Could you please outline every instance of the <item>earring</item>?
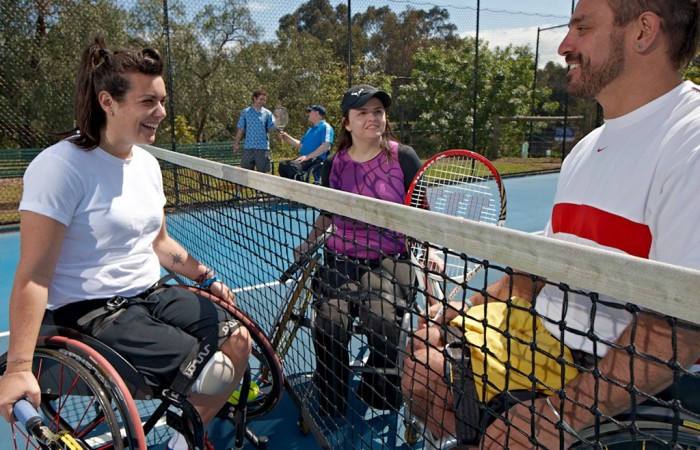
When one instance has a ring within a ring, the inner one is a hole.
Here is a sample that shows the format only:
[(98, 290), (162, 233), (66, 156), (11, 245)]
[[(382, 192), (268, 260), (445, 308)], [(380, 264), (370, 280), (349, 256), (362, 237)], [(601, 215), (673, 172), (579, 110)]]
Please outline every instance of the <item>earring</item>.
[(636, 43), (636, 47), (638, 50), (642, 50), (644, 48), (643, 44), (639, 43), (637, 45)]
[(111, 116), (114, 116), (115, 115), (114, 111), (110, 106), (110, 110)]

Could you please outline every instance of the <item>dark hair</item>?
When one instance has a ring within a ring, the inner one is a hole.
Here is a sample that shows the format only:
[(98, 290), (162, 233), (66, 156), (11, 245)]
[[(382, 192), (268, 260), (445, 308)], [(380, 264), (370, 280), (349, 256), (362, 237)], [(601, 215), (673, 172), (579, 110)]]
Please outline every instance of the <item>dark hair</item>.
[(111, 51), (107, 48), (104, 36), (99, 34), (94, 37), (94, 42), (85, 49), (81, 57), (76, 87), (74, 111), (75, 116), (77, 136), (73, 140), (79, 147), (90, 150), (98, 146), (100, 141), (100, 133), (106, 122), (106, 114), (100, 105), (98, 96), (101, 91), (106, 91), (117, 101), (122, 101), (131, 87), (127, 74), (136, 73), (155, 76), (161, 76), (163, 72), (163, 63), (159, 52), (151, 47), (140, 50), (126, 49), (122, 48)]
[(678, 70), (687, 67), (696, 55), (700, 41), (700, 35), (698, 23), (700, 14), (698, 0), (607, 0), (613, 12), (616, 24), (620, 26), (627, 25), (645, 12), (650, 11), (658, 15), (661, 19), (661, 28), (669, 40), (668, 52), (671, 60)]
[[(392, 156), (388, 146), (388, 142), (393, 141), (400, 143), (399, 139), (395, 136), (387, 118), (385, 129), (380, 142), (380, 147), (387, 158), (387, 161), (392, 161)], [(352, 146), (352, 137), (350, 132), (346, 128), (348, 121), (349, 110), (348, 113), (343, 117), (341, 122), (339, 144), (337, 148), (340, 151), (344, 151)]]
[(260, 96), (262, 95), (266, 96), (268, 95), (266, 91), (262, 90), (254, 90), (252, 94), (252, 99), (254, 100)]

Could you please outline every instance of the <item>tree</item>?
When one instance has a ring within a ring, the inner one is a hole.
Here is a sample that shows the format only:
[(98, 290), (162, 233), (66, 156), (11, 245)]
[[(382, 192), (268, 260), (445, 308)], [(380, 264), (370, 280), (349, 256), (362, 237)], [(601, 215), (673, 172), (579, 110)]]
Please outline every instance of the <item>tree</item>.
[[(428, 11), (409, 8), (397, 15), (387, 7), (378, 8), (369, 7), (364, 14), (356, 16), (356, 20), (360, 22), (368, 37), (368, 41), (365, 53), (373, 56), (378, 66), (388, 73), (400, 79), (409, 77), (413, 67), (413, 59), (406, 56), (415, 54), (421, 49), (436, 45), (448, 48), (457, 43), (456, 26), (448, 22), (449, 14), (446, 9), (435, 7)], [(378, 67), (370, 67), (371, 71)]]
[(684, 79), (687, 79), (697, 84), (700, 84), (700, 52), (695, 57), (693, 63), (687, 68), (683, 72)]
[(309, 0), (292, 13), (280, 18), (277, 34), (280, 41), (288, 40), (293, 36), (308, 35), (328, 44), (332, 51), (332, 59), (339, 61), (348, 61), (348, 49), (352, 47), (352, 61), (362, 58), (366, 40), (366, 35), (356, 20), (352, 20), (351, 37), (351, 42), (348, 42), (348, 30), (347, 23), (348, 9), (346, 4), (339, 4), (334, 9), (328, 0)]
[[(174, 99), (178, 113), (184, 116), (188, 124), (193, 127), (196, 140), (201, 143), (226, 136), (231, 113), (231, 96), (235, 95), (237, 82), (241, 81), (240, 69), (234, 65), (235, 57), (241, 50), (259, 39), (262, 32), (252, 19), (245, 0), (228, 0), (222, 5), (205, 4), (189, 21), (177, 2), (170, 11), (171, 39), (172, 87), (177, 93)], [(147, 34), (149, 24), (162, 22), (160, 9), (148, 6), (160, 0), (145, 0), (141, 5), (142, 11), (148, 11), (154, 16), (141, 22), (138, 29)], [(159, 140), (169, 140), (164, 128), (159, 134)], [(166, 48), (163, 41), (159, 48)], [(149, 16), (142, 13), (142, 17)]]
[(73, 98), (79, 53), (90, 41), (94, 33), (101, 32), (108, 36), (111, 43), (124, 43), (128, 40), (125, 32), (127, 15), (125, 11), (107, 0), (86, 1), (76, 0), (36, 0), (32, 1), (12, 0), (2, 0), (0, 19), (0, 58), (3, 62), (0, 68), (0, 140), (5, 146), (15, 145), (22, 148), (43, 147), (58, 139), (52, 134), (73, 128)]
[[(473, 132), (477, 132), (477, 152), (487, 153), (491, 146), (493, 121), (496, 116), (526, 115), (530, 113), (534, 57), (528, 46), (489, 49), (487, 42), (480, 40), (478, 84), (476, 102), (477, 117), (475, 123), (474, 110), (474, 66), (475, 38), (465, 38), (460, 48), (437, 46), (421, 50), (415, 56), (411, 83), (401, 86), (401, 99), (407, 104), (412, 104), (419, 113), (418, 118), (410, 124), (412, 137), (415, 141), (414, 145), (424, 157), (451, 148), (468, 148), (472, 146)], [(528, 131), (525, 124), (511, 128), (500, 140), (506, 146), (519, 145)], [(550, 93), (543, 89), (539, 94), (545, 99)]]

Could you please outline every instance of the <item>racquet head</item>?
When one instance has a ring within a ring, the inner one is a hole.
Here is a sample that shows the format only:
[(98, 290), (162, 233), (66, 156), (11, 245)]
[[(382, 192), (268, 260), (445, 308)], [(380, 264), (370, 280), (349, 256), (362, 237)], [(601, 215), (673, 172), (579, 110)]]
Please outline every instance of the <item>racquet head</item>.
[(448, 150), (432, 157), (423, 165), (412, 181), (405, 199), (405, 204), (453, 216), (503, 226), (506, 216), (506, 194), (500, 175), (491, 162), (483, 156), (469, 150)]
[(283, 131), (287, 124), (289, 119), (289, 117), (287, 109), (281, 106), (276, 106), (273, 112), (273, 115), (275, 126), (278, 130)]

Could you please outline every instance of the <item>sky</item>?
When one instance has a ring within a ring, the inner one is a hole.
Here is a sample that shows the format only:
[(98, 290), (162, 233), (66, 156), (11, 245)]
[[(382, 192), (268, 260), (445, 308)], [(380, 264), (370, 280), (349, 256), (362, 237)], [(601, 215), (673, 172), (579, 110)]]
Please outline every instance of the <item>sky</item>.
[[(567, 31), (566, 25), (572, 10), (572, 0), (479, 0), (480, 15), (479, 20), (479, 38), (488, 41), (491, 47), (499, 46), (504, 47), (510, 44), (519, 45), (530, 45), (531, 51), (536, 51), (539, 27), (539, 66), (543, 66), (550, 60), (563, 65), (563, 58), (557, 55), (557, 48)], [(447, 9), (450, 14), (450, 21), (455, 24), (460, 35), (475, 37), (477, 0), (352, 0), (352, 13), (361, 12), (369, 6), (390, 6), (395, 12), (400, 13), (408, 7), (427, 10), (435, 6)], [(267, 38), (274, 38), (274, 32), (278, 25), (279, 18), (296, 10), (305, 0), (249, 0), (248, 5), (255, 21), (266, 29), (268, 33)], [(347, 4), (347, 0), (330, 0), (331, 5)]]

